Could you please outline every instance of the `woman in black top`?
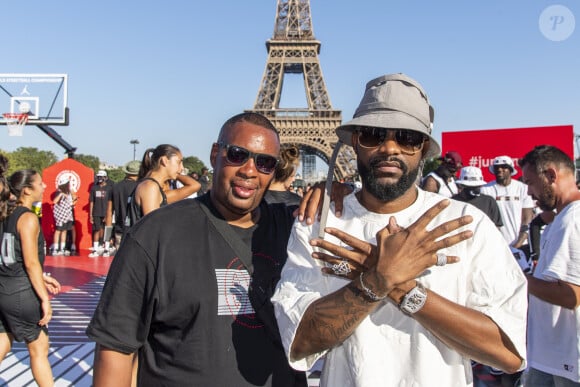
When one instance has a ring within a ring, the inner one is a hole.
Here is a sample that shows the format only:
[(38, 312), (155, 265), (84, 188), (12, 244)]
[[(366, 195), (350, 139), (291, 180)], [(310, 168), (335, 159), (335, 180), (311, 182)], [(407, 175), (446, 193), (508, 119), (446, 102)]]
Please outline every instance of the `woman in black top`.
[(2, 202), (0, 217), (2, 224), (2, 240), (0, 260), (0, 361), (10, 352), (12, 340), (25, 341), (30, 354), (30, 363), (33, 375), (39, 386), (53, 386), (53, 376), (48, 358), (49, 344), (47, 325), (53, 316), (48, 292), (55, 294), (60, 291), (60, 284), (52, 278), (43, 274), (44, 252), (44, 239), (37, 216), (32, 210), (33, 203), (41, 200), (46, 186), (37, 172), (32, 170), (16, 171), (7, 181), (3, 177), (7, 164), (0, 162), (0, 186), (0, 202)]

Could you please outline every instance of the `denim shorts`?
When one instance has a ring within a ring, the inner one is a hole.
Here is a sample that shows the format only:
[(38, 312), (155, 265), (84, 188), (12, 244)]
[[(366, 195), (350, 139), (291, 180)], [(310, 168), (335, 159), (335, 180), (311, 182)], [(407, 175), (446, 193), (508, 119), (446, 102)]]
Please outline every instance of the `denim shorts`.
[(529, 368), (524, 374), (524, 386), (527, 387), (580, 387), (580, 383), (571, 380), (563, 377), (550, 374), (533, 368)]

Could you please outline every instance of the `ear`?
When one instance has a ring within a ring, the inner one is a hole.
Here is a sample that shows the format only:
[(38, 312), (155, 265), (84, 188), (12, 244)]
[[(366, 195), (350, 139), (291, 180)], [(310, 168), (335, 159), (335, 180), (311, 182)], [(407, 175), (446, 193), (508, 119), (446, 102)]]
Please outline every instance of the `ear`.
[(557, 179), (558, 175), (556, 170), (554, 167), (550, 166), (544, 171), (544, 174), (546, 178), (550, 184), (555, 182)]
[(213, 143), (212, 148), (210, 154), (210, 163), (213, 169), (217, 168), (216, 167), (216, 161), (218, 156), (219, 150), (219, 146), (217, 143)]

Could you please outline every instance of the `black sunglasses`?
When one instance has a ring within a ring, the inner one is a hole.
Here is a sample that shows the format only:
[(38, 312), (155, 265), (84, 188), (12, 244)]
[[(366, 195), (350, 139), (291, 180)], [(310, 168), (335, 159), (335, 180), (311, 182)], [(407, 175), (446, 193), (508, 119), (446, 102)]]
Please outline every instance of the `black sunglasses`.
[(229, 164), (237, 166), (240, 166), (244, 164), (251, 158), (253, 159), (257, 170), (262, 173), (269, 174), (273, 173), (279, 161), (276, 157), (266, 154), (252, 152), (242, 147), (238, 146), (219, 142), (218, 145), (222, 148), (226, 148), (226, 159)]
[(365, 148), (376, 148), (386, 141), (389, 133), (393, 133), (395, 140), (404, 152), (416, 153), (421, 150), (426, 139), (425, 135), (416, 131), (404, 129), (390, 129), (371, 127), (357, 127), (359, 144)]

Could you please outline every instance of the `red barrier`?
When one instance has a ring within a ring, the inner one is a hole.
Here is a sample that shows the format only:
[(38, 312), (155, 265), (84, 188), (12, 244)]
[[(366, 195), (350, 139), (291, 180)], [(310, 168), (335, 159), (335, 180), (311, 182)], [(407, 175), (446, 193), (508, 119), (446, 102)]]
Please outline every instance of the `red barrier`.
[(55, 229), (51, 197), (58, 187), (57, 180), (64, 175), (70, 177), (71, 185), (71, 190), (76, 192), (78, 199), (74, 208), (75, 216), (76, 243), (77, 249), (89, 249), (92, 244), (91, 230), (88, 217), (89, 211), (89, 189), (94, 181), (94, 171), (90, 168), (79, 162), (73, 159), (65, 159), (43, 170), (43, 180), (47, 187), (43, 195), (42, 210), (42, 229), (47, 242), (47, 247), (51, 246)]
[(521, 176), (521, 171), (517, 163), (518, 158), (522, 157), (536, 145), (554, 145), (566, 153), (574, 160), (574, 136), (572, 124), (562, 126), (555, 126), (520, 128), (479, 130), (468, 131), (442, 132), (442, 154), (452, 150), (457, 151), (461, 154), (464, 166), (474, 166), (482, 169), (485, 181), (495, 181), (495, 176), (491, 174), (488, 168), (495, 156), (506, 155), (512, 157), (518, 173), (514, 178)]

